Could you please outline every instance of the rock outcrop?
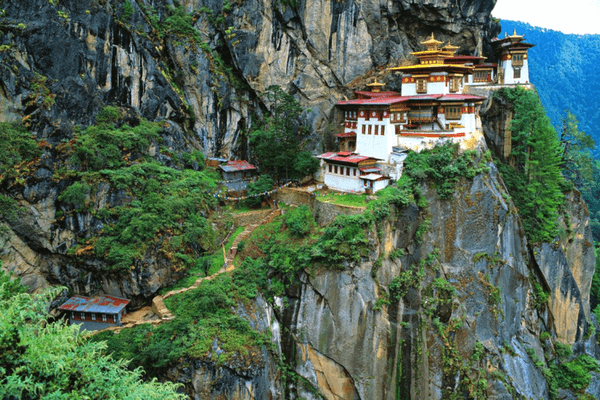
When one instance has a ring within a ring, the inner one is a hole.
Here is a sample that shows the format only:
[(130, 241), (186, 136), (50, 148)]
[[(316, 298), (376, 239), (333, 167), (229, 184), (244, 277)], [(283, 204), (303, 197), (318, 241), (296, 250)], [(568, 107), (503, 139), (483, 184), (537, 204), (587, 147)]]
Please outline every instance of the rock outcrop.
[[(252, 114), (266, 111), (259, 94), (274, 83), (291, 92), (307, 109), (302, 118), (319, 138), (335, 120), (332, 109), (336, 101), (354, 89), (376, 70), (405, 61), (411, 51), (420, 49), (420, 41), (431, 33), (460, 47), (460, 51), (488, 55), (490, 39), (499, 33), (499, 25), (489, 16), (495, 2), (488, 0), (471, 1), (441, 0), (418, 2), (404, 0), (378, 4), (368, 1), (333, 2), (328, 0), (227, 2), (189, 0), (181, 3), (183, 15), (189, 15), (189, 21), (178, 17), (170, 2), (160, 1), (30, 1), (7, 0), (3, 5), (2, 69), (0, 98), (3, 112), (2, 120), (26, 119), (36, 124), (39, 137), (62, 139), (71, 135), (72, 126), (92, 124), (96, 113), (106, 104), (132, 108), (149, 120), (168, 119), (190, 133), (188, 146), (200, 149), (207, 155), (248, 157), (245, 134), (252, 127)], [(395, 76), (385, 78), (392, 89), (397, 87)]]

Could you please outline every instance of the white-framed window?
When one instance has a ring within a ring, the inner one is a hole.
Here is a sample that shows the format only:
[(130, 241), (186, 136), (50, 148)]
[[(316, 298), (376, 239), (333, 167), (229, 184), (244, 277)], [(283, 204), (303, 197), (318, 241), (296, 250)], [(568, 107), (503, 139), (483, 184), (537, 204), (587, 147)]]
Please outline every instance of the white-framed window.
[(80, 318), (83, 320), (85, 320), (85, 313), (81, 312), (83, 313), (80, 313)]
[(107, 321), (107, 317), (106, 314), (102, 314), (102, 318), (103, 322), (106, 322)]
[(91, 318), (94, 322), (96, 319), (96, 314), (94, 313), (91, 314)]

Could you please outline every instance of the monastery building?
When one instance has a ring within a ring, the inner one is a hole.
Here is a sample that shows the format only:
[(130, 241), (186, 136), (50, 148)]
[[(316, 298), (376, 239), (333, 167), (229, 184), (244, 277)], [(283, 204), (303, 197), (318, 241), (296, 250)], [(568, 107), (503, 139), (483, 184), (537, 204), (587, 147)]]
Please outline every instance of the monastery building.
[(527, 50), (534, 45), (523, 43), (523, 37), (515, 34), (493, 42), (500, 64), (486, 62), (485, 57), (455, 54), (458, 47), (450, 44), (444, 45), (433, 36), (422, 42), (426, 50), (411, 53), (418, 59), (418, 64), (391, 68), (390, 70), (401, 75), (401, 93), (381, 90), (384, 84), (376, 81), (367, 85), (371, 90), (355, 92), (358, 98), (337, 103), (344, 116), (344, 130), (337, 135), (341, 151), (337, 153), (326, 153), (318, 156), (322, 161), (322, 174), (325, 185), (336, 190), (362, 192), (375, 192), (385, 187), (389, 181), (400, 177), (404, 158), (408, 150), (417, 151), (432, 148), (441, 142), (457, 142), (465, 149), (484, 139), (479, 110), (486, 97), (471, 94), (477, 86), (529, 84)]

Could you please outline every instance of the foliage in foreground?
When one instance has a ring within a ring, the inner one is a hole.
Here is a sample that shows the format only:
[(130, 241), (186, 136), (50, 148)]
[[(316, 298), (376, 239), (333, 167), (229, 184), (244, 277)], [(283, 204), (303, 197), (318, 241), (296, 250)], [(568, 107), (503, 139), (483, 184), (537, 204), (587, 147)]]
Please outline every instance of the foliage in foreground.
[(155, 380), (147, 382), (142, 381), (143, 371), (139, 368), (132, 371), (126, 368), (127, 362), (122, 360), (116, 360), (106, 354), (104, 350), (106, 346), (104, 342), (91, 342), (84, 339), (77, 325), (67, 327), (62, 321), (51, 323), (47, 312), (48, 302), (58, 291), (35, 295), (27, 294), (19, 283), (0, 270), (0, 398), (13, 398), (92, 399), (108, 398), (119, 399), (183, 399), (187, 396), (175, 393), (179, 385), (169, 383), (160, 384)]

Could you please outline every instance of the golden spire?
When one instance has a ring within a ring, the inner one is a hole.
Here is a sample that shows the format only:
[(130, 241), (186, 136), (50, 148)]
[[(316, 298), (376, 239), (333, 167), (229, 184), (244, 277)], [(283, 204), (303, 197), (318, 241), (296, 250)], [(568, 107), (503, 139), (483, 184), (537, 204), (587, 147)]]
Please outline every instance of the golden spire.
[(368, 87), (370, 87), (372, 92), (376, 93), (380, 92), (381, 88), (386, 84), (377, 81), (377, 77), (376, 76), (374, 82), (367, 84)]
[(429, 39), (422, 42), (420, 43), (424, 45), (429, 49), (437, 49), (437, 48), (442, 42), (437, 40), (434, 38), (434, 34), (432, 32), (430, 39)]

